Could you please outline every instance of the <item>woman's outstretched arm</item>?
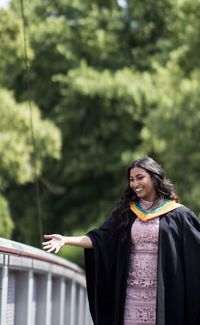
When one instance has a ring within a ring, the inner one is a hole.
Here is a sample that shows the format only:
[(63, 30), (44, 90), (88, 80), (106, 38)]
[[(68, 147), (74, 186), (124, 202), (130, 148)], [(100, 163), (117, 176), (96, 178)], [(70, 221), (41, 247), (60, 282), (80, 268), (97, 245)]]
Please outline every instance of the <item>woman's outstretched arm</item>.
[(61, 248), (66, 245), (74, 246), (84, 248), (92, 248), (93, 246), (92, 242), (88, 236), (80, 236), (76, 237), (72, 236), (66, 237), (59, 234), (53, 234), (49, 235), (44, 235), (44, 239), (48, 240), (42, 243), (43, 247), (47, 252), (51, 252), (55, 251), (57, 254), (60, 249)]

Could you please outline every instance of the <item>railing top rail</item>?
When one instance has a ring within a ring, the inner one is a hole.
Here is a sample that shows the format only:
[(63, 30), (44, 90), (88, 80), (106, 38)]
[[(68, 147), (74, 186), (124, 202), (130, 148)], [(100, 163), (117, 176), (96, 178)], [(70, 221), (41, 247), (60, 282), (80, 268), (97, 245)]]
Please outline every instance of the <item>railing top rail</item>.
[(38, 260), (47, 262), (51, 264), (58, 265), (73, 271), (77, 273), (85, 275), (84, 274), (84, 270), (79, 267), (75, 264), (65, 259), (46, 252), (41, 249), (37, 248), (24, 244), (6, 239), (0, 237), (0, 253), (11, 255), (13, 255), (30, 258)]

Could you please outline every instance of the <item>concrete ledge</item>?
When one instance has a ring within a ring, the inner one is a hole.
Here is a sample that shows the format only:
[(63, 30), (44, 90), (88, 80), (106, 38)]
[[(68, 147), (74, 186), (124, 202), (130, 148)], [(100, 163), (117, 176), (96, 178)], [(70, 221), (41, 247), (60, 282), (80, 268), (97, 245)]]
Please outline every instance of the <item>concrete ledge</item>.
[[(12, 256), (12, 255), (30, 259), (35, 260), (44, 261), (42, 262), (47, 262), (54, 265), (62, 266), (67, 269), (71, 269), (73, 271), (84, 275), (84, 270), (79, 267), (75, 264), (65, 259), (60, 257), (53, 254), (50, 254), (41, 249), (36, 248), (31, 246), (20, 243), (6, 239), (0, 237), (0, 255), (3, 254)], [(36, 262), (36, 265), (40, 265), (39, 263), (37, 264)]]

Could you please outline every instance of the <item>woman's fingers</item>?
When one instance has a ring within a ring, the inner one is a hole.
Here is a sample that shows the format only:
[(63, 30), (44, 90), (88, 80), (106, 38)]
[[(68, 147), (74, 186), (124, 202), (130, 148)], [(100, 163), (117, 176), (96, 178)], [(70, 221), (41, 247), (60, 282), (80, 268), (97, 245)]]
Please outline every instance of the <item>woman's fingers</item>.
[(44, 250), (45, 249), (48, 249), (52, 247), (52, 245), (50, 244), (46, 245), (43, 245)]
[(56, 248), (55, 247), (51, 247), (51, 248), (47, 250), (47, 253), (53, 252)]
[(44, 238), (47, 239), (52, 239), (55, 235), (56, 234), (51, 234), (49, 235), (44, 235)]
[(50, 244), (51, 242), (52, 241), (48, 241), (46, 242), (42, 242), (42, 245), (45, 246)]

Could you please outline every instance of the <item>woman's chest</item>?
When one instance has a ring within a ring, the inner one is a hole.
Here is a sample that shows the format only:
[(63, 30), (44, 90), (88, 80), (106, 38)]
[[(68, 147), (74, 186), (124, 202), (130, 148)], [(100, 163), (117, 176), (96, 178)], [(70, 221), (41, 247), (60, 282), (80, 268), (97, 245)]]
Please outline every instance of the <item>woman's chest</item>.
[(138, 218), (137, 217), (131, 228), (131, 240), (134, 245), (143, 244), (158, 244), (159, 230), (159, 218), (155, 218), (147, 221), (146, 222), (142, 221)]

